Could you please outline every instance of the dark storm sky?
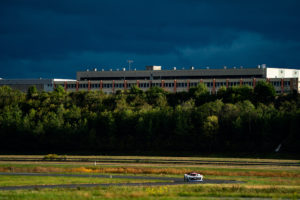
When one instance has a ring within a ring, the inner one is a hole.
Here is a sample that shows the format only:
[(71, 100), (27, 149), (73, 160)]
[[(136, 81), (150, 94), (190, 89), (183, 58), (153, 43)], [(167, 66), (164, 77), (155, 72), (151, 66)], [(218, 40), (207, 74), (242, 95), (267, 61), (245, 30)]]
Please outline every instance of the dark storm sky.
[(266, 63), (267, 66), (300, 68), (300, 0), (202, 0), (92, 0), (0, 0), (0, 78), (75, 78), (76, 71), (95, 67), (99, 69), (120, 68), (127, 66), (127, 59), (135, 60), (131, 68), (144, 69), (144, 65), (161, 65), (165, 68), (170, 68), (175, 66), (179, 69), (183, 67), (187, 68), (192, 65), (198, 68), (209, 66), (213, 67), (234, 66), (254, 67), (258, 64)]

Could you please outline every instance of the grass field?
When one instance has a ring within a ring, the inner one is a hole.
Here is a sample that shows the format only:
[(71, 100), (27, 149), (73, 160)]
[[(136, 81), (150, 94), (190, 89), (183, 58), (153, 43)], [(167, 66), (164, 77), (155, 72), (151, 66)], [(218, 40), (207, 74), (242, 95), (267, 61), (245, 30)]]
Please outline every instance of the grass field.
[[(184, 163), (180, 164), (153, 163), (108, 163), (98, 163), (95, 167), (93, 162), (74, 163), (44, 162), (0, 162), (0, 172), (20, 172), (53, 173), (108, 174), (119, 174), (136, 175), (174, 177), (182, 177), (185, 172), (192, 171), (196, 171), (204, 174), (204, 178), (211, 179), (237, 180), (246, 182), (241, 184), (223, 184), (219, 185), (211, 184), (163, 186), (136, 186), (132, 187), (124, 186), (118, 186), (87, 188), (65, 189), (43, 189), (29, 190), (7, 191), (0, 191), (0, 199), (205, 199), (232, 198), (230, 199), (251, 198), (296, 199), (300, 199), (300, 167), (296, 166), (256, 165), (220, 165), (216, 164), (192, 165)], [(27, 183), (26, 177), (16, 176), (4, 176), (0, 175), (0, 185), (15, 185), (44, 184), (48, 182), (52, 184), (81, 183), (92, 183), (96, 181), (95, 178), (68, 177), (49, 177), (41, 182), (40, 177)], [(124, 180), (99, 178), (98, 182), (108, 183), (112, 182), (143, 182), (140, 180)], [(151, 159), (162, 160), (200, 160), (203, 158), (185, 158), (151, 157)], [(228, 160), (240, 162), (246, 160), (235, 158), (215, 158), (205, 158), (211, 160), (228, 161)], [(278, 159), (274, 160), (263, 159), (266, 162), (286, 163), (287, 161)], [(262, 159), (246, 159), (248, 161), (260, 163)], [(126, 159), (141, 159), (141, 157), (126, 157)], [(299, 163), (299, 160), (289, 160), (288, 162)], [(116, 159), (125, 159), (123, 156)], [(142, 158), (147, 160), (147, 157)]]
[(97, 184), (118, 183), (136, 183), (153, 182), (157, 182), (159, 181), (157, 180), (146, 180), (138, 179), (140, 180), (130, 179), (110, 178), (88, 177), (55, 177), (47, 176), (39, 177), (41, 176), (36, 176), (8, 175), (1, 175), (0, 178), (0, 187), (3, 186), (14, 186), (35, 185), (46, 185), (67, 184)]

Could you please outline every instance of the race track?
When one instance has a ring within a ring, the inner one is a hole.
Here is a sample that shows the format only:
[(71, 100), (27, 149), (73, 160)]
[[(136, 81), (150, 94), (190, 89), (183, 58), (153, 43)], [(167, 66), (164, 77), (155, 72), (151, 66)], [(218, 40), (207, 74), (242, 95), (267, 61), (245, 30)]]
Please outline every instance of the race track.
[(6, 173), (0, 172), (0, 179), (1, 175), (24, 176), (51, 176), (56, 177), (60, 176), (65, 177), (83, 177), (116, 178), (134, 179), (155, 180), (168, 181), (170, 182), (166, 182), (132, 183), (120, 183), (98, 184), (80, 184), (46, 185), (42, 185), (20, 186), (6, 186), (0, 187), (0, 190), (10, 190), (31, 189), (54, 188), (74, 188), (81, 187), (114, 186), (164, 186), (168, 185), (191, 184), (231, 184), (236, 183), (234, 184), (243, 183), (242, 181), (227, 180), (205, 179), (201, 182), (184, 182), (182, 178), (159, 177), (143, 176), (134, 176), (112, 175), (97, 175), (75, 174), (60, 174), (38, 173)]

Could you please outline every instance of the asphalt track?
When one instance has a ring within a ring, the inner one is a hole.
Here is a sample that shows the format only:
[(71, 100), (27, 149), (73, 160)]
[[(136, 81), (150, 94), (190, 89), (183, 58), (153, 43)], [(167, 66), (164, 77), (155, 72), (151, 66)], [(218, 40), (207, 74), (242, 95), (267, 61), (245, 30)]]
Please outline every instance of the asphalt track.
[(60, 174), (38, 173), (6, 173), (0, 172), (0, 179), (2, 175), (25, 176), (39, 176), (68, 177), (85, 177), (114, 178), (137, 179), (150, 180), (154, 180), (169, 181), (167, 182), (153, 182), (145, 183), (147, 182), (141, 183), (119, 183), (97, 184), (75, 184), (45, 185), (41, 185), (19, 186), (4, 186), (0, 187), (0, 190), (13, 190), (34, 189), (55, 188), (69, 188), (88, 187), (92, 187), (103, 186), (101, 187), (110, 186), (164, 186), (169, 185), (192, 184), (233, 184), (244, 183), (240, 181), (228, 180), (205, 179), (201, 182), (184, 182), (182, 178), (159, 177), (143, 176), (134, 176), (112, 175), (97, 175), (75, 174)]

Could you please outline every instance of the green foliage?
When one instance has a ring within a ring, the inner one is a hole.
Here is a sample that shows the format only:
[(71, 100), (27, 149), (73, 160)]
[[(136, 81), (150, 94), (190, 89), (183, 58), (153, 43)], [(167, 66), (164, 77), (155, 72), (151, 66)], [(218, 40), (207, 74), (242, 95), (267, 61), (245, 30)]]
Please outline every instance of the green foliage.
[(133, 95), (143, 95), (144, 93), (142, 89), (141, 89), (136, 85), (135, 85), (131, 87), (129, 93)]
[(48, 154), (44, 156), (43, 159), (44, 160), (50, 160), (51, 161), (58, 160), (62, 161), (63, 160), (67, 160), (67, 156), (66, 155), (62, 155), (60, 156), (56, 154)]
[(205, 136), (209, 137), (210, 138), (215, 137), (213, 136), (217, 133), (219, 126), (218, 121), (218, 117), (214, 115), (210, 116), (208, 116), (204, 122), (203, 127), (204, 132)]
[(54, 92), (58, 94), (58, 95), (62, 95), (66, 93), (64, 88), (60, 85), (58, 85), (54, 90)]
[(4, 86), (0, 87), (0, 109), (6, 106), (11, 105), (17, 105), (23, 101), (25, 97), (24, 93), (21, 92), (17, 90), (13, 90), (13, 89), (7, 86)]
[(189, 91), (190, 95), (195, 98), (198, 98), (209, 94), (207, 86), (203, 83), (198, 84), (196, 87), (191, 87)]
[(203, 83), (198, 84), (196, 87), (191, 87), (189, 91), (189, 96), (194, 99), (195, 99), (195, 103), (198, 107), (199, 106), (209, 101), (210, 97), (209, 92), (207, 86)]
[(255, 87), (254, 89), (254, 93), (255, 101), (258, 102), (265, 103), (269, 103), (273, 102), (276, 94), (274, 86), (269, 83), (268, 83), (264, 81), (259, 81)]
[(253, 88), (247, 85), (244, 85), (240, 86), (236, 86), (227, 88), (225, 87), (220, 88), (220, 89), (218, 92), (218, 98), (223, 99), (224, 102), (227, 103), (236, 103), (240, 101), (248, 100), (252, 101), (253, 97)]
[(150, 89), (146, 91), (146, 95), (147, 101), (150, 105), (158, 106), (159, 107), (163, 107), (167, 105), (167, 101), (166, 96), (167, 92), (162, 89), (163, 88), (158, 87), (154, 86), (156, 87), (151, 87)]
[(169, 93), (161, 88), (153, 87), (144, 93), (140, 88), (134, 86), (129, 90), (109, 95), (99, 91), (84, 91), (67, 93), (60, 85), (52, 92), (38, 92), (35, 87), (31, 87), (26, 94), (5, 86), (0, 88), (0, 152), (21, 152), (25, 150), (33, 152), (66, 152), (70, 151), (82, 152), (86, 151), (93, 152), (142, 152), (146, 151), (161, 152), (170, 152), (182, 151), (198, 153), (207, 152), (253, 152), (273, 152), (278, 145), (282, 144), (282, 151), (291, 152), (299, 152), (299, 140), (300, 98), (298, 94), (282, 95), (275, 98), (274, 87), (265, 82), (259, 82), (254, 90), (247, 86), (241, 86), (229, 88), (222, 87), (216, 95), (208, 93), (206, 86), (201, 84), (187, 92)]
[(29, 87), (29, 88), (27, 92), (27, 99), (31, 99), (37, 97), (38, 95), (38, 91), (36, 87), (37, 86), (33, 86)]

